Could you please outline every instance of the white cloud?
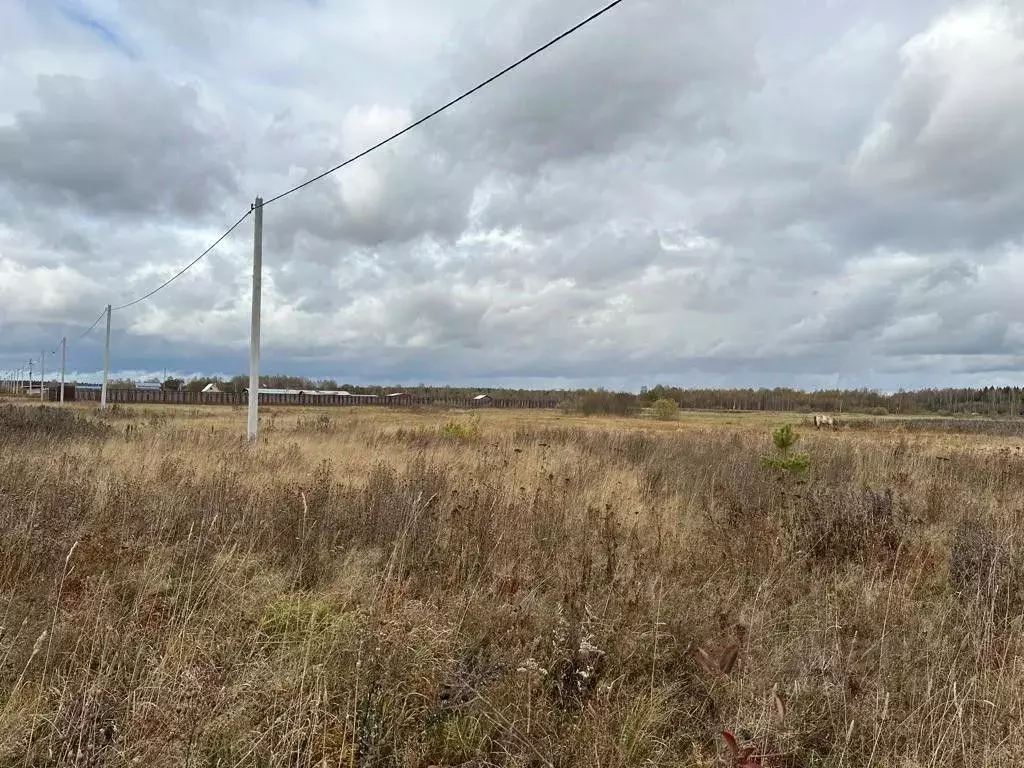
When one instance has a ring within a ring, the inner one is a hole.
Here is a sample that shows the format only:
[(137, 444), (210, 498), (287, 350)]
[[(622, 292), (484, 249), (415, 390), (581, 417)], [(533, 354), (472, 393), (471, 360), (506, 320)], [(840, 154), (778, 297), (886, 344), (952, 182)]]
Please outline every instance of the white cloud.
[(936, 20), (929, 28), (907, 41), (900, 50), (902, 70), (877, 122), (865, 138), (854, 161), (853, 172), (866, 183), (892, 185), (912, 193), (933, 196), (989, 196), (1005, 192), (1008, 185), (1019, 184), (1019, 176), (1007, 159), (1020, 156), (1024, 141), (1024, 10), (1009, 4), (973, 2), (957, 6)]

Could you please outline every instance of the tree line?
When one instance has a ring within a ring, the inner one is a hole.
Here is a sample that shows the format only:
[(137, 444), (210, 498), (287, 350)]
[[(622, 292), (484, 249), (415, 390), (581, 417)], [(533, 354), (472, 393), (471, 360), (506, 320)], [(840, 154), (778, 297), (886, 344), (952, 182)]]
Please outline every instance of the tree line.
[[(683, 410), (721, 410), (842, 413), (851, 412), (878, 415), (1021, 415), (1024, 410), (1024, 387), (933, 388), (885, 393), (869, 389), (807, 391), (789, 388), (687, 389), (663, 385), (641, 388), (640, 394), (599, 389), (528, 389), (414, 385), (371, 386), (280, 374), (260, 376), (261, 387), (286, 389), (347, 391), (353, 394), (388, 394), (396, 392), (442, 400), (470, 398), (485, 393), (496, 399), (531, 401), (558, 401), (564, 411), (595, 415), (631, 415), (660, 400), (672, 400)], [(223, 392), (239, 393), (249, 386), (248, 375), (238, 375), (227, 379), (200, 377), (185, 380), (177, 378), (150, 379), (165, 389), (199, 391), (212, 382)], [(111, 381), (111, 387), (135, 387), (133, 381)]]
[(923, 414), (954, 415), (1021, 415), (1024, 407), (1024, 387), (928, 388), (917, 390), (901, 390), (890, 394), (868, 389), (806, 391), (786, 388), (762, 389), (684, 389), (659, 385), (641, 390), (640, 399), (648, 404), (662, 398), (674, 400), (684, 409), (733, 410), (758, 410), (831, 413), (853, 412), (879, 415), (892, 414), (908, 415)]
[(642, 388), (639, 395), (603, 390), (583, 390), (566, 394), (565, 401), (568, 409), (587, 414), (628, 415), (662, 400), (674, 401), (683, 410), (740, 411), (767, 411), (803, 413), (855, 413), (877, 415), (921, 415), (930, 414), (947, 416), (964, 415), (1013, 416), (1024, 415), (1024, 387), (940, 388), (901, 390), (891, 394), (865, 388), (846, 390), (835, 389), (810, 391), (788, 388), (686, 389), (662, 385)]

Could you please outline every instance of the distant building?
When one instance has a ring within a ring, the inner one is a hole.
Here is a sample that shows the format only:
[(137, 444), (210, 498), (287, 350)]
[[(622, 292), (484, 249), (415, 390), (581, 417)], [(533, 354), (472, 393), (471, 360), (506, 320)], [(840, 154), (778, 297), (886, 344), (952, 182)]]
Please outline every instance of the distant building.
[[(263, 395), (307, 395), (318, 394), (313, 390), (305, 390), (282, 388), (267, 388), (261, 387), (258, 392)], [(247, 394), (249, 393), (249, 389), (247, 386), (243, 391)]]
[[(276, 395), (289, 396), (300, 395), (317, 397), (326, 396), (340, 396), (352, 398), (377, 398), (377, 395), (367, 395), (353, 394), (347, 391), (341, 390), (322, 390), (310, 389), (306, 390), (279, 388), (267, 388), (261, 387), (258, 392), (262, 395)], [(245, 387), (242, 391), (248, 394), (249, 388)]]
[(203, 393), (220, 393), (223, 391), (217, 387), (216, 383), (210, 382), (200, 391)]
[(141, 390), (150, 390), (150, 391), (162, 389), (162, 384), (155, 382), (138, 382), (135, 384), (135, 388)]

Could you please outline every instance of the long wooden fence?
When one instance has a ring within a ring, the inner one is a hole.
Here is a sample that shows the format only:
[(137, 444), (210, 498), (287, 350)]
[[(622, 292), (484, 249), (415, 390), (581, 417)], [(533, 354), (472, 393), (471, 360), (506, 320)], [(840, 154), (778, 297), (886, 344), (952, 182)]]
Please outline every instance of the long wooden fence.
[[(498, 399), (477, 400), (472, 398), (435, 398), (420, 396), (362, 396), (260, 393), (260, 405), (409, 407), (418, 406), (452, 408), (549, 409), (558, 408), (558, 402), (554, 400)], [(138, 404), (142, 403), (204, 405), (248, 405), (248, 393), (208, 393), (167, 390), (115, 389), (110, 388), (107, 394), (108, 403)], [(73, 395), (76, 401), (99, 402), (100, 390), (77, 388)]]

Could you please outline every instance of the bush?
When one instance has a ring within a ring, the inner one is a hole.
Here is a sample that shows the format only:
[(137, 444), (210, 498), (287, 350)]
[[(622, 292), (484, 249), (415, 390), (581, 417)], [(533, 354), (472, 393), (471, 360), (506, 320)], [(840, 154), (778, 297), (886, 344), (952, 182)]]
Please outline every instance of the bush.
[(678, 405), (674, 400), (667, 398), (661, 398), (654, 402), (652, 407), (653, 418), (664, 421), (677, 420), (679, 413), (679, 409)]
[(453, 421), (449, 421), (442, 427), (441, 434), (446, 438), (457, 440), (469, 440), (474, 439), (480, 436), (479, 417), (474, 417), (467, 423)]
[(789, 450), (798, 440), (799, 436), (793, 429), (791, 425), (786, 424), (773, 431), (772, 436), (773, 443), (778, 451), (785, 455)]
[(807, 453), (791, 454), (790, 451), (799, 439), (799, 435), (793, 429), (791, 425), (785, 424), (772, 431), (772, 441), (779, 454), (778, 456), (762, 456), (760, 462), (762, 467), (768, 469), (777, 469), (792, 472), (798, 472), (808, 469), (811, 463), (811, 458)]
[(774, 457), (766, 456), (761, 457), (761, 467), (768, 469), (778, 469), (793, 472), (803, 471), (810, 467), (811, 461), (809, 454), (803, 453)]
[(604, 390), (597, 390), (582, 393), (574, 400), (574, 410), (584, 415), (613, 415), (626, 416), (635, 414), (638, 409), (638, 400), (636, 396), (630, 393), (609, 392)]

